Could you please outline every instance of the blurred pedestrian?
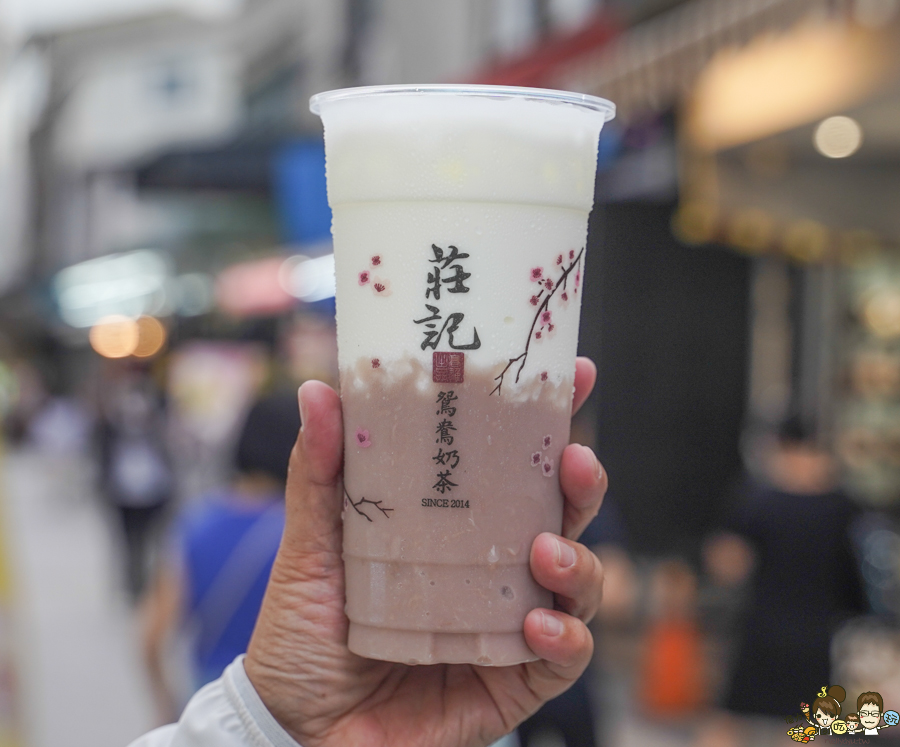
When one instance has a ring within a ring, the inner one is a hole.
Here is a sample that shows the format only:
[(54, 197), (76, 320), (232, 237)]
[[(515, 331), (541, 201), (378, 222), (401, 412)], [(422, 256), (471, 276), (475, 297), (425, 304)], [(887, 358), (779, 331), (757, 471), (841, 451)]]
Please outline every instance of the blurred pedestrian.
[(658, 564), (652, 574), (650, 589), (651, 618), (643, 635), (641, 660), (638, 677), (638, 700), (645, 715), (654, 719), (676, 720), (695, 716), (707, 701), (707, 682), (703, 640), (697, 620), (698, 585), (696, 575), (685, 560), (673, 557)]
[(101, 416), (98, 428), (101, 491), (119, 517), (124, 534), (126, 558), (126, 587), (135, 600), (143, 591), (150, 560), (151, 540), (162, 519), (164, 510), (173, 495), (174, 479), (165, 441), (165, 417), (162, 399), (149, 374), (138, 368), (126, 372), (107, 392), (101, 404)]
[(711, 578), (723, 584), (747, 583), (746, 611), (737, 634), (736, 655), (724, 693), (723, 705), (733, 715), (781, 717), (796, 711), (797, 702), (830, 681), (830, 655), (832, 635), (843, 622), (867, 609), (850, 533), (858, 512), (838, 485), (833, 457), (816, 443), (813, 433), (796, 417), (785, 420), (764, 459), (764, 475), (760, 478), (746, 476), (721, 534), (710, 540), (705, 551)]
[(145, 658), (162, 719), (174, 720), (183, 704), (165, 664), (171, 640), (180, 628), (189, 634), (191, 691), (219, 677), (226, 666), (247, 649), (284, 526), (284, 491), (290, 454), (301, 424), (294, 393), (268, 395), (255, 403), (247, 415), (234, 453), (234, 477), (229, 485), (204, 497), (176, 519), (169, 555), (163, 561), (142, 607)]

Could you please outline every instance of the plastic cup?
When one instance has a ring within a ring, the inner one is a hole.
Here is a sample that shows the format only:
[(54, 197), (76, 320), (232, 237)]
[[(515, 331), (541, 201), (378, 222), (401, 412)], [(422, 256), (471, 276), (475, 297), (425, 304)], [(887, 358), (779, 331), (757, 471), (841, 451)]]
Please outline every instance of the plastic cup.
[(412, 664), (461, 663), (508, 665), (536, 659), (521, 631), (531, 608), (552, 606), (552, 595), (534, 582), (529, 569), (530, 545), (540, 532), (561, 530), (563, 499), (558, 480), (560, 456), (568, 441), (588, 216), (592, 206), (599, 131), (615, 112), (612, 103), (580, 94), (520, 88), (479, 86), (390, 86), (332, 91), (313, 96), (311, 107), (324, 123), (328, 196), (333, 213), (339, 362), (345, 439), (343, 548), (350, 650), (365, 657)]

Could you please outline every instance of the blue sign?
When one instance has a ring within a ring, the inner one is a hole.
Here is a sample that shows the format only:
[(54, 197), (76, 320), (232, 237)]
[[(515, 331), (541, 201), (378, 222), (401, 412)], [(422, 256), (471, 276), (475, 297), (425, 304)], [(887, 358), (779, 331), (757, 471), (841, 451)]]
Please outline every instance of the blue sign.
[(307, 139), (290, 142), (275, 151), (272, 164), (274, 193), (278, 209), (283, 238), (287, 243), (298, 244), (316, 243), (330, 238), (331, 214), (326, 194), (324, 142), (320, 139)]

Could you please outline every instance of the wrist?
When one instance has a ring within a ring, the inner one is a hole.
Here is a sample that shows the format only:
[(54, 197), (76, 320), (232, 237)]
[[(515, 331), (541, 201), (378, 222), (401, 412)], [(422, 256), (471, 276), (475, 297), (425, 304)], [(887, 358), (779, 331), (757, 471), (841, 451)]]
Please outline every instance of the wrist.
[[(241, 656), (226, 670), (225, 678), (229, 681), (235, 697), (239, 714), (250, 718), (274, 747), (312, 747), (312, 742), (304, 741), (302, 736), (283, 718), (279, 716), (277, 705), (273, 708), (271, 695), (266, 699), (267, 692), (271, 690), (271, 682), (265, 675), (261, 676), (258, 668), (250, 658)], [(256, 680), (250, 673), (256, 670)]]

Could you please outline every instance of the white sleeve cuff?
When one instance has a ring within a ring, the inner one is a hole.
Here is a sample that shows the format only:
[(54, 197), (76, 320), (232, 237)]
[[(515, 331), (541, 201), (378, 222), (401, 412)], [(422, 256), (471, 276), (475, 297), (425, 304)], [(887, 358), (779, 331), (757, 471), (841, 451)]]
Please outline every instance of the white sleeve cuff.
[(300, 747), (277, 722), (264, 705), (245, 672), (241, 655), (226, 669), (221, 678), (206, 685), (191, 698), (177, 724), (156, 729), (133, 742), (129, 747)]

